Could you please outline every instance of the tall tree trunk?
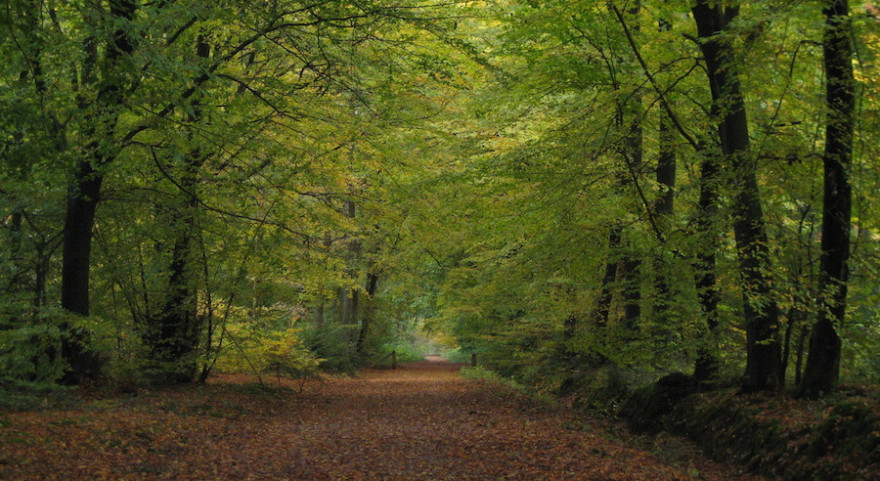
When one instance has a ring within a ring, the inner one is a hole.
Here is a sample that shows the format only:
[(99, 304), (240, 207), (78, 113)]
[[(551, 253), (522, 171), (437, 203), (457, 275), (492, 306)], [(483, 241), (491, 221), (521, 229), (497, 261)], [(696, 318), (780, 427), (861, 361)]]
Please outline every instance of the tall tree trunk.
[(641, 285), (642, 261), (634, 256), (634, 252), (629, 252), (621, 267), (621, 277), (623, 281), (623, 304), (624, 310), (623, 325), (627, 331), (633, 335), (640, 329), (641, 306)]
[[(156, 337), (152, 339), (152, 359), (159, 363), (160, 370), (165, 377), (162, 381), (179, 382), (191, 381), (197, 370), (197, 362), (193, 355), (199, 345), (202, 327), (201, 319), (197, 311), (197, 296), (194, 279), (192, 243), (197, 231), (196, 216), (199, 205), (198, 192), (199, 172), (205, 160), (205, 154), (198, 148), (194, 148), (184, 156), (181, 177), (178, 183), (182, 199), (174, 211), (174, 240), (169, 268), (169, 277), (165, 301), (154, 321), (156, 325), (149, 327)], [(193, 95), (188, 122), (194, 125), (202, 120), (202, 108), (197, 95)], [(196, 54), (199, 59), (208, 60), (211, 49), (201, 34), (196, 42)]]
[(816, 397), (833, 391), (838, 383), (841, 348), (841, 342), (834, 323), (843, 324), (846, 306), (851, 219), (851, 188), (848, 177), (852, 154), (852, 145), (854, 134), (855, 86), (852, 62), (853, 49), (851, 43), (852, 31), (847, 0), (826, 0), (823, 10), (825, 24), (823, 47), (826, 78), (826, 94), (827, 118), (824, 157), (824, 194), (820, 268), (818, 298), (819, 314), (810, 338), (809, 351), (799, 394), (806, 397)]
[[(92, 166), (90, 162), (79, 162), (79, 167), (68, 193), (65, 223), (63, 230), (61, 300), (62, 308), (81, 317), (90, 315), (89, 291), (89, 274), (92, 234), (101, 185), (103, 178)], [(72, 326), (64, 320), (59, 327), (62, 337), (62, 356), (69, 366), (69, 370), (65, 375), (63, 381), (68, 384), (73, 384), (97, 377), (100, 373), (101, 363), (97, 355), (87, 349), (90, 338), (88, 331)]]
[[(631, 187), (637, 190), (641, 188), (637, 185), (643, 166), (643, 128), (642, 124), (643, 106), (641, 97), (642, 91), (638, 86), (634, 86), (628, 96), (618, 103), (618, 124), (624, 131), (620, 153), (626, 165), (630, 179), (622, 181), (622, 185)], [(623, 324), (626, 330), (633, 333), (640, 328), (641, 306), (641, 287), (642, 261), (639, 257), (639, 253), (627, 245), (623, 253), (624, 257), (621, 266), (622, 294), (624, 311)], [(632, 31), (636, 33), (640, 31), (638, 20), (641, 5), (640, 0), (636, 0), (626, 12), (633, 17)], [(622, 62), (623, 70), (630, 74), (629, 70), (636, 70), (630, 66), (632, 59)]]
[(619, 225), (615, 225), (610, 228), (608, 242), (608, 258), (605, 265), (604, 272), (599, 294), (597, 300), (594, 317), (597, 327), (602, 328), (606, 327), (609, 321), (611, 305), (613, 296), (613, 287), (617, 277), (618, 261), (617, 254), (621, 241), (621, 229)]
[[(357, 324), (360, 306), (360, 290), (356, 288), (350, 288), (348, 289), (340, 289), (340, 320), (343, 325), (353, 326)], [(362, 255), (362, 246), (359, 239), (353, 239), (350, 244), (350, 250), (351, 254), (350, 261), (352, 266), (348, 270), (348, 274), (352, 280), (360, 276), (358, 268), (354, 266), (360, 262)], [(347, 199), (343, 206), (343, 214), (350, 219), (355, 219), (357, 215), (357, 207), (353, 199)], [(354, 331), (350, 331), (349, 338), (350, 342), (357, 342)], [(355, 187), (351, 187), (352, 195)]]
[[(667, 232), (669, 223), (674, 214), (674, 207), (677, 165), (676, 164), (675, 136), (673, 122), (668, 113), (664, 111), (660, 113), (659, 138), (659, 154), (655, 174), (655, 180), (660, 189), (659, 194), (653, 203), (653, 208), (661, 234)], [(668, 278), (669, 273), (666, 260), (661, 254), (654, 257), (654, 283), (655, 293), (653, 305), (654, 312), (657, 322), (664, 324), (668, 323), (668, 310), (672, 303), (672, 292)], [(661, 32), (671, 31), (671, 25), (668, 20), (661, 18), (658, 22), (658, 27)]]
[[(633, 334), (640, 329), (641, 307), (641, 300), (642, 260), (636, 250), (627, 242), (622, 251), (623, 258), (620, 267), (620, 278), (622, 286), (623, 315), (622, 324), (627, 331)], [(626, 108), (630, 124), (626, 134), (623, 156), (633, 180), (623, 183), (638, 188), (635, 184), (638, 180), (638, 176), (643, 163), (642, 148), (641, 102), (636, 91)]]
[[(632, 252), (627, 252), (625, 248), (622, 223), (614, 222), (609, 229), (608, 255), (595, 309), (592, 315), (598, 328), (604, 328), (608, 325), (614, 295), (615, 283), (621, 290), (622, 305), (624, 311), (621, 323), (629, 329), (638, 326), (641, 296), (640, 286), (641, 260), (634, 257)], [(606, 67), (616, 95), (616, 106), (614, 114), (614, 121), (618, 133), (614, 147), (623, 167), (617, 174), (616, 195), (624, 195), (627, 187), (632, 187), (637, 178), (642, 162), (642, 125), (641, 121), (642, 107), (639, 89), (634, 86), (632, 91), (625, 91), (621, 79), (622, 74), (630, 74), (625, 58), (606, 58)], [(636, 0), (627, 11), (627, 15), (637, 16), (640, 8), (640, 2)], [(621, 14), (621, 23), (627, 22)], [(577, 317), (570, 317), (571, 322)], [(633, 30), (639, 31), (636, 25)]]
[[(64, 230), (61, 294), (61, 305), (63, 309), (80, 316), (90, 315), (89, 293), (89, 273), (92, 237), (103, 177), (102, 168), (114, 158), (116, 146), (112, 145), (113, 134), (124, 102), (123, 85), (126, 74), (123, 67), (124, 59), (135, 50), (128, 28), (118, 27), (113, 33), (106, 46), (103, 74), (95, 101), (88, 108), (89, 142), (85, 151), (86, 157), (80, 160), (74, 172), (68, 191)], [(70, 366), (64, 380), (73, 383), (96, 377), (99, 373), (101, 365), (99, 357), (88, 350), (89, 333), (83, 329), (72, 327), (67, 321), (58, 325), (62, 333), (62, 355)], [(129, 22), (133, 19), (137, 6), (132, 0), (111, 0), (108, 22)], [(91, 72), (95, 69), (94, 46), (87, 42), (86, 49), (86, 63), (83, 67), (84, 72)], [(84, 73), (83, 78), (91, 76)]]
[(714, 154), (703, 149), (702, 153), (701, 172), (699, 183), (699, 199), (696, 226), (700, 245), (694, 263), (694, 280), (700, 306), (705, 322), (705, 330), (699, 341), (694, 371), (694, 382), (698, 385), (712, 378), (717, 371), (718, 363), (716, 348), (716, 333), (718, 325), (718, 315), (719, 295), (716, 283), (716, 254), (718, 247), (716, 227), (718, 212), (718, 195), (719, 175), (717, 161)]
[(756, 176), (756, 160), (751, 152), (747, 118), (732, 45), (722, 35), (738, 14), (738, 7), (723, 8), (720, 3), (707, 0), (698, 0), (692, 11), (701, 41), (700, 46), (705, 60), (713, 101), (713, 115), (718, 123), (718, 133), (725, 160), (730, 163), (733, 171), (734, 205), (734, 231), (739, 261), (747, 340), (747, 363), (743, 387), (743, 391), (758, 391), (778, 388), (783, 378), (780, 343), (778, 337), (778, 306), (772, 298), (771, 267), (767, 238)]

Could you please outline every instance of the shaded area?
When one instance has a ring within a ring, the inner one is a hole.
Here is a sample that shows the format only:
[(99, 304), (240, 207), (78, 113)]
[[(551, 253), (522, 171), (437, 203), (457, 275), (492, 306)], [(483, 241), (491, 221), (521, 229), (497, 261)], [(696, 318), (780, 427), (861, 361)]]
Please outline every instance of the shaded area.
[(732, 389), (723, 389), (697, 394), (692, 394), (690, 378), (679, 373), (664, 377), (654, 385), (639, 389), (625, 402), (620, 414), (635, 431), (656, 434), (660, 432), (675, 433), (693, 440), (705, 448), (705, 453), (713, 458), (738, 463), (751, 471), (793, 480), (812, 479), (827, 481), (856, 481), (880, 479), (880, 391), (845, 386), (834, 396), (822, 401), (804, 401), (778, 395), (756, 394), (743, 395)]

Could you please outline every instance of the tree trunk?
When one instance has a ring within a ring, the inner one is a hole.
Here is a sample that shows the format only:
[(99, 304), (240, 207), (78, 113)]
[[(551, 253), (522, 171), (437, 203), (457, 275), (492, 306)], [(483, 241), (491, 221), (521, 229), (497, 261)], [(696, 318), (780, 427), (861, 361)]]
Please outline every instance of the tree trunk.
[(366, 301), (363, 306), (361, 318), (361, 326), (356, 345), (357, 352), (362, 356), (367, 355), (366, 343), (372, 323), (374, 311), (374, 301), (378, 283), (378, 275), (373, 273), (367, 273), (367, 283), (366, 287), (367, 297)]
[(718, 316), (719, 294), (716, 285), (716, 254), (718, 247), (718, 240), (715, 226), (717, 221), (718, 209), (718, 190), (719, 175), (717, 162), (712, 153), (703, 150), (699, 183), (700, 190), (696, 225), (700, 246), (694, 262), (694, 281), (706, 329), (698, 342), (697, 355), (694, 370), (694, 382), (698, 385), (714, 377), (718, 368), (716, 333), (718, 325)]
[(623, 325), (627, 332), (634, 335), (640, 329), (641, 305), (641, 271), (642, 261), (634, 257), (631, 251), (621, 266), (621, 276), (623, 283), (623, 304), (624, 310)]
[[(89, 162), (82, 161), (79, 165), (74, 181), (68, 192), (64, 230), (61, 290), (61, 307), (69, 312), (84, 317), (90, 315), (89, 292), (89, 273), (92, 233), (102, 179)], [(63, 381), (67, 384), (73, 384), (97, 377), (100, 371), (101, 363), (96, 355), (90, 352), (87, 347), (90, 337), (88, 332), (80, 328), (74, 328), (66, 321), (62, 321), (59, 326), (62, 338), (62, 356), (69, 366), (69, 370), (65, 375)]]
[[(86, 135), (91, 139), (86, 149), (87, 157), (79, 161), (68, 190), (64, 230), (61, 294), (61, 307), (74, 315), (85, 316), (90, 315), (89, 294), (89, 273), (92, 236), (103, 177), (102, 168), (114, 158), (116, 146), (112, 145), (113, 134), (124, 102), (123, 85), (126, 74), (123, 70), (123, 59), (135, 51), (130, 35), (131, 29), (119, 27), (113, 33), (107, 44), (103, 66), (103, 77), (94, 103), (88, 107), (89, 130)], [(69, 370), (64, 377), (64, 382), (73, 383), (97, 377), (101, 364), (98, 356), (88, 350), (89, 333), (81, 328), (73, 328), (67, 321), (62, 321), (59, 326), (62, 336), (62, 355), (69, 365)], [(109, 22), (131, 22), (137, 7), (131, 0), (111, 0)], [(93, 46), (87, 41), (86, 63), (83, 67), (84, 72), (91, 72), (96, 68)], [(83, 73), (83, 77), (87, 79), (91, 74)]]
[[(621, 154), (631, 178), (621, 182), (622, 186), (629, 186), (635, 189), (639, 189), (638, 183), (644, 160), (643, 151), (643, 128), (642, 124), (643, 106), (641, 97), (642, 93), (640, 88), (636, 86), (626, 99), (618, 103), (619, 117), (619, 126), (625, 131), (621, 148)], [(641, 285), (642, 261), (635, 249), (625, 248), (623, 253), (624, 257), (621, 266), (622, 293), (624, 313), (623, 326), (628, 331), (634, 333), (640, 329), (641, 305)], [(640, 12), (640, 0), (635, 0), (626, 13), (635, 19), (632, 28), (633, 33), (639, 31), (638, 17)], [(623, 65), (625, 70), (629, 70), (628, 65)], [(631, 63), (631, 59), (625, 63)]]
[[(659, 135), (659, 154), (655, 174), (655, 179), (660, 191), (653, 203), (653, 209), (657, 220), (660, 233), (664, 235), (669, 228), (669, 223), (675, 212), (674, 205), (675, 196), (677, 161), (676, 157), (675, 136), (673, 121), (668, 112), (662, 110), (660, 114)], [(672, 292), (668, 278), (669, 273), (666, 259), (661, 255), (656, 255), (654, 261), (654, 279), (655, 295), (653, 309), (658, 322), (664, 324), (668, 323), (668, 310), (672, 303)], [(672, 24), (665, 18), (659, 18), (658, 23), (658, 31), (667, 32), (672, 29)]]
[[(660, 123), (660, 152), (655, 173), (655, 179), (661, 190), (654, 202), (653, 209), (661, 232), (667, 232), (670, 220), (674, 214), (674, 194), (676, 179), (676, 156), (674, 142), (674, 135), (669, 117), (663, 112)], [(659, 323), (665, 324), (668, 320), (668, 310), (672, 303), (672, 292), (668, 278), (668, 268), (666, 260), (662, 255), (656, 255), (653, 262), (654, 268), (654, 282), (655, 294), (653, 302), (654, 315)], [(661, 22), (661, 28), (668, 23)]]
[(716, 119), (721, 148), (725, 159), (731, 165), (733, 172), (734, 203), (733, 208), (735, 237), (739, 260), (747, 339), (747, 363), (743, 387), (744, 392), (777, 389), (783, 377), (780, 345), (778, 337), (778, 307), (772, 298), (771, 265), (756, 175), (756, 160), (751, 153), (747, 118), (733, 48), (721, 35), (738, 14), (737, 7), (725, 8), (715, 2), (699, 0), (692, 10), (701, 42), (700, 46), (706, 65), (713, 100), (712, 111)]
[(609, 234), (608, 249), (608, 258), (606, 262), (604, 273), (595, 311), (595, 320), (597, 327), (602, 328), (606, 327), (608, 323), (613, 295), (613, 286), (617, 277), (617, 266), (618, 268), (617, 251), (621, 242), (621, 228), (616, 225), (611, 227)]
[(818, 298), (819, 314), (810, 338), (808, 357), (798, 395), (814, 398), (833, 391), (838, 383), (841, 348), (841, 342), (834, 323), (843, 324), (846, 306), (851, 218), (851, 188), (848, 178), (854, 133), (855, 89), (852, 62), (852, 33), (847, 0), (826, 0), (823, 10), (825, 17), (825, 31), (823, 37), (823, 47), (826, 76), (826, 105), (828, 110), (824, 157), (824, 194), (820, 268)]
[[(169, 268), (169, 277), (165, 302), (154, 321), (156, 325), (149, 328), (156, 337), (151, 340), (152, 360), (158, 363), (159, 370), (165, 378), (163, 382), (186, 382), (192, 380), (197, 370), (197, 363), (193, 353), (199, 346), (202, 323), (197, 311), (197, 296), (193, 273), (192, 240), (197, 233), (196, 216), (199, 205), (198, 192), (199, 172), (205, 160), (205, 156), (198, 147), (184, 155), (181, 178), (178, 183), (183, 198), (174, 210), (174, 240)], [(196, 94), (191, 103), (191, 112), (188, 119), (190, 124), (196, 124), (202, 120), (202, 108)], [(196, 53), (198, 58), (205, 60), (210, 57), (210, 48), (201, 34), (196, 43)]]

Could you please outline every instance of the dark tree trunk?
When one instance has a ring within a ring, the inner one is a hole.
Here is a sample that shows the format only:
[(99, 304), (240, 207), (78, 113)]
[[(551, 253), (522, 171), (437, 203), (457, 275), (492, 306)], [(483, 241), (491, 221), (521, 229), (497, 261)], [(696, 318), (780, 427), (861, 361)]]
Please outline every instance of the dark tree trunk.
[[(64, 231), (61, 294), (61, 306), (67, 311), (80, 316), (90, 315), (89, 294), (89, 272), (92, 236), (103, 176), (102, 168), (113, 159), (115, 147), (112, 143), (113, 135), (124, 101), (122, 83), (127, 74), (123, 70), (123, 59), (133, 52), (134, 46), (129, 36), (130, 30), (120, 27), (115, 30), (107, 43), (102, 80), (94, 103), (87, 107), (90, 131), (86, 134), (92, 139), (86, 149), (87, 158), (80, 160), (73, 176), (68, 192)], [(71, 327), (66, 321), (59, 325), (62, 335), (62, 355), (69, 365), (69, 371), (65, 376), (65, 382), (73, 383), (96, 377), (99, 373), (101, 364), (97, 355), (88, 351), (89, 333), (82, 329)], [(133, 19), (137, 4), (129, 0), (111, 0), (110, 5), (110, 21), (128, 22)], [(83, 67), (83, 78), (88, 78), (95, 69), (94, 46), (87, 41), (86, 63)]]
[(847, 0), (827, 0), (823, 9), (825, 17), (825, 30), (823, 38), (824, 61), (826, 74), (826, 104), (828, 112), (824, 156), (824, 197), (818, 301), (819, 315), (810, 337), (809, 352), (799, 392), (801, 396), (814, 398), (831, 392), (837, 387), (841, 349), (841, 342), (834, 323), (843, 324), (846, 306), (851, 217), (851, 188), (848, 178), (848, 171), (851, 163), (855, 108), (854, 79), (852, 60), (851, 27)]
[[(193, 380), (198, 368), (194, 353), (198, 348), (202, 332), (202, 321), (197, 311), (197, 296), (194, 278), (192, 243), (197, 233), (196, 216), (199, 205), (198, 192), (199, 172), (205, 160), (205, 156), (197, 147), (184, 155), (181, 178), (178, 183), (182, 200), (173, 213), (174, 221), (174, 240), (169, 268), (169, 279), (165, 301), (154, 321), (155, 325), (149, 327), (151, 334), (152, 360), (158, 363), (159, 371), (163, 377), (162, 382), (187, 382)], [(195, 95), (188, 123), (195, 125), (202, 120), (202, 106)], [(210, 49), (203, 36), (199, 36), (196, 47), (197, 56), (201, 59), (209, 59)]]
[(198, 346), (201, 332), (200, 318), (197, 314), (195, 290), (193, 284), (192, 259), (192, 239), (195, 234), (196, 184), (193, 169), (197, 168), (192, 153), (187, 159), (186, 173), (180, 183), (190, 197), (175, 212), (174, 240), (168, 270), (169, 276), (164, 302), (148, 328), (150, 335), (146, 336), (151, 348), (151, 360), (157, 363), (157, 382), (186, 382), (192, 380), (197, 370), (196, 360), (191, 355)]
[(694, 262), (694, 280), (700, 306), (704, 317), (706, 330), (699, 342), (694, 371), (694, 382), (698, 385), (714, 377), (718, 368), (716, 337), (718, 318), (719, 295), (716, 283), (716, 255), (718, 244), (716, 225), (718, 213), (718, 191), (719, 175), (717, 162), (712, 152), (703, 151), (699, 184), (700, 193), (696, 225), (700, 246)]
[[(27, 290), (27, 270), (22, 240), (24, 236), (23, 227), (24, 209), (20, 206), (16, 206), (9, 217), (8, 228), (8, 233), (6, 240), (9, 251), (9, 260), (10, 272), (2, 273), (10, 275), (5, 283), (4, 293), (9, 294), (15, 303), (19, 302)], [(1, 319), (0, 323), (6, 322), (6, 319)]]
[(641, 328), (639, 322), (641, 315), (641, 268), (642, 264), (641, 260), (634, 257), (630, 252), (621, 266), (621, 276), (623, 283), (623, 304), (624, 310), (623, 325), (627, 331), (634, 334)]
[[(655, 180), (660, 189), (659, 195), (654, 201), (654, 210), (661, 233), (668, 231), (669, 220), (674, 216), (674, 207), (677, 163), (676, 158), (674, 125), (667, 112), (661, 112), (659, 131), (659, 155), (655, 173)], [(668, 278), (669, 273), (666, 259), (661, 255), (657, 255), (654, 260), (654, 281), (655, 293), (653, 305), (654, 313), (658, 323), (668, 323), (668, 310), (672, 303), (673, 295)], [(661, 18), (658, 23), (660, 32), (670, 31), (671, 27), (669, 21)]]
[(666, 114), (662, 114), (660, 122), (659, 136), (660, 140), (660, 149), (656, 171), (656, 181), (661, 190), (655, 202), (655, 211), (658, 215), (668, 217), (674, 215), (674, 205), (677, 165), (675, 147), (675, 134), (673, 129), (672, 122)]
[(318, 300), (319, 304), (315, 307), (315, 311), (314, 316), (316, 328), (318, 332), (322, 332), (324, 328), (325, 320), (325, 302), (322, 300)]
[[(340, 305), (340, 322), (345, 325), (350, 326), (354, 326), (358, 324), (358, 319), (360, 307), (360, 290), (356, 288), (346, 289), (341, 288), (339, 293)], [(352, 267), (348, 269), (348, 274), (352, 280), (360, 276), (358, 269), (354, 266), (361, 260), (362, 254), (362, 246), (359, 239), (352, 239), (349, 246), (350, 254), (350, 260)], [(342, 214), (349, 218), (354, 220), (357, 216), (357, 207), (353, 199), (347, 199), (342, 206)], [(359, 330), (356, 335), (354, 330), (351, 330), (349, 336), (350, 342), (356, 343)], [(355, 189), (352, 187), (352, 195)]]
[(705, 0), (699, 0), (692, 9), (701, 41), (700, 45), (706, 65), (713, 101), (713, 115), (717, 119), (720, 144), (725, 159), (733, 169), (734, 207), (734, 230), (739, 260), (747, 339), (747, 363), (743, 387), (744, 392), (777, 389), (783, 377), (780, 345), (778, 337), (778, 307), (772, 298), (771, 271), (767, 239), (757, 183), (755, 157), (751, 154), (747, 118), (732, 45), (720, 36), (739, 13), (736, 7), (724, 8), (718, 3)]
[[(628, 243), (622, 250), (623, 257), (620, 267), (620, 278), (622, 286), (623, 316), (623, 326), (629, 332), (634, 333), (640, 329), (641, 305), (642, 294), (641, 289), (642, 261), (639, 257), (639, 253), (634, 249)], [(639, 181), (637, 176), (642, 167), (642, 148), (641, 103), (638, 98), (634, 98), (628, 107), (630, 120), (630, 124), (625, 141), (624, 159), (628, 164), (628, 169), (633, 177), (632, 182), (624, 182), (629, 185)]]
[[(598, 329), (605, 328), (609, 321), (615, 288), (619, 288), (622, 301), (623, 312), (622, 325), (631, 330), (639, 325), (641, 294), (640, 288), (641, 260), (633, 256), (633, 252), (627, 252), (623, 240), (623, 226), (616, 221), (609, 229), (608, 253), (602, 281), (592, 317)], [(614, 121), (617, 129), (617, 136), (614, 147), (623, 167), (617, 174), (617, 194), (622, 196), (637, 181), (642, 162), (642, 107), (639, 88), (635, 85), (630, 92), (625, 90), (621, 81), (622, 75), (631, 75), (625, 58), (606, 58), (606, 67), (616, 95), (616, 104)], [(627, 15), (637, 16), (640, 8), (640, 1), (633, 2), (627, 11)], [(570, 320), (575, 321), (576, 317), (571, 316)], [(632, 30), (638, 31), (637, 24)], [(627, 21), (621, 17), (622, 23)]]
[[(634, 87), (633, 91), (619, 104), (619, 124), (624, 130), (624, 135), (621, 153), (631, 179), (622, 182), (622, 186), (628, 185), (633, 188), (640, 189), (637, 184), (643, 167), (643, 128), (642, 124), (643, 106), (641, 97), (642, 93), (640, 88)], [(633, 333), (640, 329), (641, 305), (641, 287), (642, 261), (639, 257), (639, 253), (631, 248), (625, 248), (623, 253), (624, 257), (621, 266), (622, 293), (624, 313), (623, 325), (626, 330)], [(639, 0), (635, 0), (627, 13), (635, 19), (632, 25), (632, 32), (639, 32), (638, 17), (641, 5)]]
[(618, 265), (617, 252), (621, 242), (621, 228), (616, 225), (610, 228), (608, 246), (608, 258), (604, 269), (604, 273), (595, 311), (595, 320), (597, 327), (602, 328), (606, 327), (609, 320), (611, 304), (613, 296), (613, 287), (617, 277), (617, 269)]
[[(805, 322), (808, 318), (808, 313), (796, 305), (788, 310), (787, 316), (788, 320), (784, 335), (783, 352), (783, 368), (786, 370), (790, 362), (792, 351), (792, 344), (795, 332), (802, 332), (806, 329)], [(796, 386), (800, 381), (800, 374), (796, 372)], [(800, 301), (796, 296), (795, 303), (800, 305)], [(800, 370), (799, 362), (797, 370)]]
[[(101, 185), (103, 178), (88, 162), (81, 162), (73, 183), (68, 194), (64, 229), (61, 293), (61, 305), (63, 309), (80, 316), (90, 315), (89, 292), (89, 274), (92, 234)], [(62, 356), (69, 365), (69, 370), (64, 377), (64, 383), (72, 384), (95, 378), (99, 375), (101, 363), (97, 355), (89, 351), (87, 347), (90, 337), (88, 332), (80, 328), (74, 328), (66, 321), (59, 326), (62, 334)]]
[(74, 181), (68, 192), (64, 231), (61, 294), (61, 306), (70, 312), (83, 316), (90, 315), (89, 292), (89, 273), (92, 233), (103, 177), (89, 162), (81, 162)]
[[(181, 237), (175, 240), (169, 271), (168, 292), (165, 302), (150, 329), (156, 338), (148, 338), (152, 348), (151, 359), (160, 363), (158, 367), (168, 382), (185, 382), (192, 379), (196, 371), (195, 359), (188, 359), (188, 355), (198, 346), (199, 334), (194, 292), (191, 287), (190, 260), (190, 238)], [(185, 223), (190, 219), (184, 219)]]
[(360, 291), (357, 289), (350, 289), (350, 303), (347, 322), (348, 324), (353, 325), (357, 324), (358, 320), (358, 316), (360, 307)]
[[(670, 220), (674, 214), (674, 193), (676, 177), (676, 158), (674, 146), (674, 138), (668, 117), (664, 114), (661, 119), (660, 132), (660, 153), (656, 169), (656, 181), (661, 190), (654, 202), (654, 211), (658, 228), (662, 234), (667, 231)], [(673, 300), (673, 295), (669, 280), (669, 267), (666, 259), (661, 253), (655, 256), (653, 261), (654, 273), (654, 291), (653, 308), (656, 321), (663, 324), (668, 323), (668, 312)]]

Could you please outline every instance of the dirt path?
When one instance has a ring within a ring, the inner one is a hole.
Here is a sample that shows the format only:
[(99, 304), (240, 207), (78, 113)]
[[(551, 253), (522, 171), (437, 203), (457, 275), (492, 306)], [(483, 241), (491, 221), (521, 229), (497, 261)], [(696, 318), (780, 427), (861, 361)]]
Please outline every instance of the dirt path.
[(396, 480), (641, 480), (756, 479), (736, 476), (733, 471), (670, 448), (658, 454), (630, 447), (607, 432), (603, 422), (576, 418), (563, 409), (544, 407), (504, 388), (458, 377), (457, 366), (431, 359), (393, 371), (369, 371), (358, 377), (310, 384), (301, 395), (287, 389), (273, 395), (259, 394), (250, 384), (235, 384), (237, 378), (226, 378), (208, 386), (97, 400), (71, 409), (0, 414), (0, 479), (122, 479)]

